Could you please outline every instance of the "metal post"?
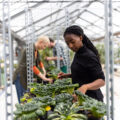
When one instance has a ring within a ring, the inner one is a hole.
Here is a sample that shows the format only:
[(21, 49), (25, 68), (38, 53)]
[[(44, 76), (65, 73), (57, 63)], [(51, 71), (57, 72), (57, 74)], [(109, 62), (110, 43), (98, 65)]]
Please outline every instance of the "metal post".
[[(4, 68), (5, 88), (6, 108), (6, 120), (13, 120), (13, 103), (12, 88), (12, 80), (13, 68), (12, 64), (13, 66), (12, 61), (12, 44), (11, 35), (10, 20), (10, 0), (7, 1), (5, 0), (3, 2), (3, 34), (4, 50)], [(8, 22), (5, 22), (6, 17), (8, 20)], [(9, 119), (10, 118), (12, 119)]]
[[(1, 67), (1, 61), (0, 62), (0, 88), (2, 85), (2, 78), (1, 75), (2, 77), (1, 72), (2, 74)], [(1, 60), (1, 57), (0, 59)]]
[(108, 2), (109, 1), (105, 0), (105, 32), (106, 30), (105, 37), (105, 57), (106, 59), (105, 60), (106, 64), (105, 62), (106, 74), (106, 96), (107, 110), (107, 120), (111, 119), (110, 118), (110, 110), (109, 105), (110, 107), (109, 98), (109, 43), (108, 45), (109, 41), (108, 36), (109, 36), (108, 29)]
[(57, 67), (60, 71), (60, 53), (59, 40), (59, 34), (60, 30), (59, 32), (59, 26), (55, 28), (57, 28), (57, 44), (56, 42), (57, 46), (56, 45), (57, 52)]
[[(67, 48), (67, 57), (66, 55), (67, 59), (67, 72), (70, 73), (70, 51), (68, 47)], [(66, 7), (65, 10), (65, 20), (66, 26), (65, 24), (66, 28), (69, 26), (69, 22), (70, 18), (69, 17), (69, 13)]]
[(110, 89), (111, 95), (110, 99), (111, 103), (110, 110), (111, 108), (111, 120), (114, 120), (114, 67), (113, 69), (114, 63), (114, 59), (113, 44), (113, 38), (112, 23), (112, 0), (109, 0), (108, 8), (109, 10), (108, 16), (109, 14), (108, 18), (109, 16), (109, 21), (108, 26), (109, 24), (108, 28), (109, 27), (108, 31), (109, 33), (109, 48), (110, 62), (109, 60), (110, 64), (110, 82), (111, 84)]
[(12, 61), (11, 60), (12, 64), (11, 62), (12, 66), (12, 74), (14, 70), (14, 56), (13, 52), (14, 54), (13, 49), (13, 37), (11, 35), (11, 53), (12, 53), (11, 57)]
[[(33, 63), (33, 55), (34, 57), (33, 48), (33, 43), (35, 40), (35, 34), (34, 30), (33, 21), (31, 9), (27, 6), (25, 10), (25, 17), (26, 31), (26, 58), (27, 72), (27, 85), (28, 85), (33, 82), (33, 69), (32, 71)], [(32, 24), (32, 26), (29, 25)]]
[(114, 96), (113, 91), (114, 93), (113, 84), (114, 86), (113, 81), (113, 66), (114, 62), (113, 61), (113, 47), (112, 32), (112, 0), (105, 0), (105, 28), (106, 32), (105, 37), (105, 46), (106, 62), (106, 94), (107, 110), (107, 120), (114, 120)]

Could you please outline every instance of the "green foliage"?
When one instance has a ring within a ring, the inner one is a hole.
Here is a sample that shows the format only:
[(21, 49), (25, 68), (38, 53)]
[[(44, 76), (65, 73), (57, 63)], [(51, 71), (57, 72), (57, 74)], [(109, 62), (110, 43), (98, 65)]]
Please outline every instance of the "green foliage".
[(103, 117), (106, 113), (106, 105), (102, 102), (96, 100), (86, 95), (85, 95), (78, 91), (75, 91), (75, 92), (78, 97), (79, 106), (80, 104), (82, 106), (84, 110), (90, 111), (92, 115), (93, 116), (97, 118), (99, 118)]
[(120, 64), (120, 47), (119, 47), (115, 49), (114, 50), (114, 63), (116, 64)]
[(66, 93), (72, 94), (73, 93), (75, 88), (79, 87), (79, 84), (71, 84), (70, 80), (68, 78), (68, 83), (67, 80), (62, 80), (64, 81), (60, 80), (55, 80), (57, 81), (53, 84), (49, 84), (45, 85), (41, 84), (37, 85), (39, 84), (34, 84), (33, 82), (32, 88), (34, 88), (34, 90), (30, 92), (33, 94), (40, 97), (41, 95), (41, 97), (44, 96), (49, 96), (53, 97), (58, 94), (63, 93), (63, 92)]
[(103, 64), (105, 64), (105, 49), (104, 44), (97, 44), (96, 47), (99, 53), (101, 62)]
[(53, 66), (53, 68), (51, 65), (51, 68), (47, 69), (51, 72), (47, 72), (47, 76), (52, 79), (55, 80), (59, 79), (58, 78), (58, 73), (62, 72)]
[[(17, 110), (14, 112), (15, 116), (14, 120), (20, 119), (23, 120), (36, 120), (39, 116), (40, 115), (36, 114), (36, 111), (39, 110), (43, 111), (43, 108), (40, 109), (40, 107), (37, 103), (33, 102), (29, 102), (31, 103), (25, 103), (24, 105), (20, 104), (18, 105), (17, 103), (16, 106)], [(43, 115), (42, 113), (41, 115)]]
[[(105, 64), (105, 48), (104, 44), (97, 44), (96, 47), (99, 53), (101, 62), (103, 64)], [(120, 64), (120, 58), (119, 60), (120, 56), (120, 47), (116, 47), (118, 48), (114, 48), (114, 63), (116, 64)], [(119, 46), (119, 45), (118, 44), (118, 46)]]
[(18, 64), (14, 64), (14, 68), (17, 68), (18, 66)]
[(56, 106), (54, 110), (54, 113), (48, 116), (48, 119), (51, 120), (87, 120), (87, 117), (85, 115), (76, 113), (74, 110), (75, 108), (68, 104), (64, 103), (60, 103), (57, 105)]
[[(16, 104), (16, 111), (14, 112), (15, 118), (14, 116), (14, 120), (58, 120), (87, 120), (86, 114), (80, 114), (80, 110), (90, 112), (91, 115), (97, 118), (99, 118), (103, 117), (106, 113), (106, 108), (105, 104), (83, 94), (75, 89), (79, 87), (79, 84), (72, 84), (72, 80), (70, 79), (66, 79), (60, 80), (56, 78), (56, 79), (53, 84), (47, 84), (31, 83), (28, 88), (29, 88), (29, 91), (26, 93), (24, 95), (21, 99), (21, 104)], [(59, 71), (52, 66), (50, 69), (52, 70), (49, 73), (51, 72), (52, 77), (58, 73)], [(73, 103), (73, 99), (75, 98), (71, 95), (75, 93), (78, 97), (78, 102)], [(53, 113), (48, 115), (48, 111), (50, 111)]]
[(66, 85), (72, 84), (72, 81), (69, 77), (68, 79), (57, 80), (53, 83), (55, 84)]
[(73, 96), (67, 93), (62, 93), (60, 94), (55, 96), (55, 99), (56, 103), (61, 103), (62, 102), (64, 103), (68, 103), (72, 104), (73, 98)]
[(0, 63), (4, 63), (4, 60), (0, 60)]
[(53, 98), (49, 96), (46, 96), (42, 97), (36, 97), (31, 101), (40, 102), (42, 103), (41, 106), (55, 106), (56, 104), (55, 98), (54, 100)]
[(33, 97), (35, 96), (33, 95), (29, 92), (30, 93), (25, 93), (23, 97), (20, 99), (21, 103), (31, 102)]
[(41, 60), (43, 62), (47, 72), (49, 68), (52, 63), (52, 61), (49, 61), (49, 62), (44, 59), (47, 57), (53, 56), (52, 55), (52, 49), (51, 48), (47, 48), (43, 50), (38, 51), (40, 52)]

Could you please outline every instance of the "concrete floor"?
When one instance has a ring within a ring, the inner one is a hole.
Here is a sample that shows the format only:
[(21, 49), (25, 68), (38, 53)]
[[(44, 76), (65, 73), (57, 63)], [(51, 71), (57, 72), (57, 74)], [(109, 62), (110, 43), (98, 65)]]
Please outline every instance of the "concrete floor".
[[(114, 80), (114, 87), (115, 85), (114, 90), (114, 103), (115, 105), (114, 110), (115, 116), (115, 120), (119, 120), (120, 118), (120, 112), (119, 114), (120, 110), (120, 77), (114, 77), (115, 82)], [(0, 92), (0, 120), (5, 120), (6, 115), (5, 114), (5, 92)], [(15, 86), (13, 84), (13, 108), (15, 111), (15, 104), (18, 102), (16, 92)], [(105, 96), (106, 96), (105, 86), (104, 88), (103, 86), (102, 90), (104, 95)], [(106, 97), (105, 97), (104, 97), (104, 101), (106, 101)]]

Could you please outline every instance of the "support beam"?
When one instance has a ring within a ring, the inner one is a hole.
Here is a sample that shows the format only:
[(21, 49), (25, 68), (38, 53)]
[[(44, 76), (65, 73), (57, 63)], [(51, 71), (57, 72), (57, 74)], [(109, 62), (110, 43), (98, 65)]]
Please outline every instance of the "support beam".
[(114, 120), (114, 55), (113, 42), (113, 38), (112, 23), (112, 10), (113, 12), (112, 5), (112, 0), (105, 0), (105, 54), (106, 60), (105, 58), (106, 63), (105, 65), (106, 71), (106, 100), (107, 108), (106, 106), (107, 110), (107, 120)]
[(100, 35), (100, 34), (96, 32), (91, 29), (90, 29), (86, 27), (87, 26), (79, 25), (85, 29), (83, 30), (87, 30), (93, 33), (94, 34)]
[[(32, 23), (35, 24), (39, 23), (39, 22), (44, 20), (53, 15), (54, 15), (68, 7), (69, 7), (75, 4), (77, 2), (73, 2), (67, 5), (61, 9), (57, 10), (52, 13), (47, 15), (44, 17), (37, 20)], [(26, 28), (24, 27), (15, 32), (18, 33), (24, 30)], [(28, 25), (31, 26), (31, 25), (32, 24)]]
[[(53, 24), (54, 24), (59, 21), (63, 19), (65, 19), (65, 17), (64, 16), (60, 17), (60, 18), (49, 23), (44, 26), (39, 28), (40, 29), (35, 30), (35, 33), (42, 30), (43, 29), (47, 27), (52, 25)], [(79, 9), (75, 9), (74, 11), (70, 12), (70, 15), (75, 13), (78, 12)], [(27, 37), (25, 36), (21, 37), (23, 38)], [(75, 16), (74, 15), (74, 17), (75, 17)]]
[[(11, 20), (12, 20), (21, 15), (25, 13), (25, 10), (21, 10), (21, 11), (17, 13), (12, 16), (11, 15)], [(44, 3), (36, 3), (36, 4), (30, 7), (30, 8), (34, 8), (38, 7)], [(6, 21), (8, 20), (7, 18)]]
[(83, 18), (79, 17), (79, 19), (80, 19), (96, 27), (102, 30), (105, 30), (99, 26), (94, 24), (94, 21), (93, 23)]
[[(104, 17), (98, 15), (92, 12), (87, 10), (87, 12), (103, 20), (104, 20)], [(115, 27), (120, 27), (120, 26), (113, 23), (113, 25), (117, 26)]]
[[(100, 41), (106, 38), (104, 37), (106, 36), (104, 36), (91, 40), (94, 41)], [(120, 35), (120, 31), (115, 33), (114, 32), (113, 36), (117, 36)]]
[[(49, 31), (52, 29), (50, 28), (38, 34), (39, 35), (41, 35), (47, 32), (51, 32)], [(62, 22), (57, 25), (58, 26), (65, 26), (65, 24), (66, 23)], [(52, 27), (53, 30), (55, 28), (53, 27)], [(82, 11), (81, 14), (83, 13)], [(73, 18), (76, 16), (72, 17)], [(70, 18), (71, 18), (71, 17), (70, 16)], [(71, 23), (72, 23), (72, 22), (71, 21)], [(64, 24), (63, 25), (63, 23), (64, 23)]]
[[(73, 21), (74, 21), (82, 14), (86, 11), (87, 7), (89, 7), (91, 4), (92, 3), (95, 1), (90, 2), (92, 1), (90, 1), (87, 5), (83, 6), (86, 7), (82, 12), (78, 13), (78, 15), (76, 15), (74, 20)], [(54, 28), (55, 27), (50, 28), (40, 33), (38, 33), (38, 36), (43, 34), (51, 30), (51, 29), (55, 29)], [(59, 26), (63, 25), (63, 22), (62, 22), (58, 24), (58, 26), (61, 25)], [(72, 23), (74, 22), (70, 22)], [(71, 17), (70, 18), (71, 20)], [(73, 17), (72, 16), (72, 18), (73, 18)]]

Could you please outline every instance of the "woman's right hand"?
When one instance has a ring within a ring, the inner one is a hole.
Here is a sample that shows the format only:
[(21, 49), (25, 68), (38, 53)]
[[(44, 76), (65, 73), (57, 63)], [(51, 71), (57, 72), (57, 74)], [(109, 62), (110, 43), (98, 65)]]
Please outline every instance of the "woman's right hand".
[(74, 99), (73, 98), (73, 103), (77, 102), (78, 98), (76, 94), (74, 94), (72, 95)]
[(49, 83), (53, 83), (53, 79), (47, 78), (47, 80)]
[(61, 79), (68, 77), (66, 76), (68, 75), (62, 72), (61, 71), (58, 75), (58, 78)]

